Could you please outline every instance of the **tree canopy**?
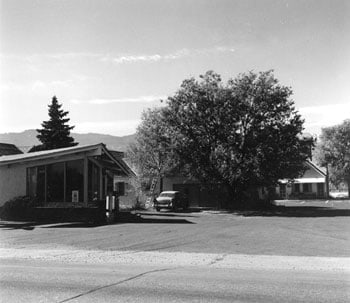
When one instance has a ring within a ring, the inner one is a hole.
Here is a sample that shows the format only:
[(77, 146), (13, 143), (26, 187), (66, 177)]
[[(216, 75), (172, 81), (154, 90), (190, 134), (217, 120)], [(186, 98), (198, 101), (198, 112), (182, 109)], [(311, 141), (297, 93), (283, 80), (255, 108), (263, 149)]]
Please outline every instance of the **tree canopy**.
[[(172, 96), (167, 99), (165, 105), (160, 111), (161, 123), (156, 119), (151, 122), (152, 127), (146, 128), (143, 120), (138, 131), (138, 142), (151, 141), (147, 145), (155, 153), (161, 152), (163, 160), (170, 149), (172, 153), (166, 163), (176, 163), (190, 176), (195, 178), (206, 184), (223, 184), (227, 189), (231, 198), (231, 202), (240, 200), (251, 188), (275, 186), (280, 178), (296, 178), (305, 170), (304, 163), (308, 156), (309, 147), (298, 137), (303, 129), (303, 120), (294, 107), (294, 103), (290, 98), (292, 92), (290, 88), (280, 85), (271, 71), (259, 73), (250, 72), (245, 74), (241, 74), (224, 84), (218, 73), (210, 71), (201, 76), (199, 81), (194, 78), (184, 80), (179, 90)], [(175, 156), (176, 161), (168, 161)], [(160, 132), (154, 130), (161, 126)], [(166, 142), (163, 146), (160, 142)]]
[(142, 176), (147, 178), (152, 177), (162, 177), (174, 167), (175, 157), (174, 153), (171, 147), (172, 138), (167, 124), (164, 118), (164, 108), (152, 108), (154, 109), (149, 109), (142, 114), (141, 123), (137, 129), (135, 142), (130, 145), (128, 151), (128, 158), (136, 168), (136, 169)]
[(328, 165), (330, 177), (330, 181), (337, 186), (342, 182), (348, 183), (349, 197), (350, 195), (350, 119), (349, 119), (340, 124), (322, 129), (322, 133), (320, 137), (320, 143), (318, 146), (318, 160), (320, 164), (325, 166)]
[(49, 109), (48, 112), (50, 119), (42, 122), (42, 129), (37, 129), (38, 134), (37, 137), (41, 142), (42, 144), (37, 146), (33, 146), (29, 152), (41, 150), (48, 150), (58, 148), (68, 147), (77, 145), (78, 143), (74, 142), (74, 138), (70, 136), (70, 132), (74, 127), (67, 124), (70, 120), (69, 118), (65, 118), (68, 114), (68, 112), (61, 109), (62, 105), (58, 103), (56, 96), (54, 96), (50, 105), (48, 105)]

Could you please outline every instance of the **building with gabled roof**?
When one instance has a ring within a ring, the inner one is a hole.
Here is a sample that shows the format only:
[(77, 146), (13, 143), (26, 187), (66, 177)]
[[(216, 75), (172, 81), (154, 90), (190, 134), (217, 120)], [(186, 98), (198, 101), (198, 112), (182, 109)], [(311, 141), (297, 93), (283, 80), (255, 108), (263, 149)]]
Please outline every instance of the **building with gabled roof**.
[(105, 199), (110, 193), (115, 193), (120, 196), (125, 195), (130, 179), (136, 175), (123, 159), (124, 153), (108, 150), (103, 143), (91, 145), (84, 145), (36, 152), (23, 154), (17, 154), (0, 156), (0, 206), (14, 197), (27, 195), (36, 199), (41, 206), (58, 207), (87, 207)]
[(7, 155), (22, 154), (24, 153), (13, 144), (4, 143), (0, 143), (0, 156)]
[(287, 179), (283, 179), (279, 180), (279, 184), (276, 189), (277, 198), (284, 199), (298, 199), (327, 198), (329, 194), (327, 173), (325, 169), (318, 166), (314, 163), (310, 161), (306, 161), (305, 164), (307, 168), (302, 176), (298, 178), (291, 180)]

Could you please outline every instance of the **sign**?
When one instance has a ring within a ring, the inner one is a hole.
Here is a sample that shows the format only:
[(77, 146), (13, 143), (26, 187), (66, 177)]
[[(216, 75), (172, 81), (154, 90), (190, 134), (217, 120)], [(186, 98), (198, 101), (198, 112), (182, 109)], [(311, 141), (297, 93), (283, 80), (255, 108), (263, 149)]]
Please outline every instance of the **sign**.
[(72, 202), (76, 203), (79, 202), (79, 190), (73, 190), (72, 193)]

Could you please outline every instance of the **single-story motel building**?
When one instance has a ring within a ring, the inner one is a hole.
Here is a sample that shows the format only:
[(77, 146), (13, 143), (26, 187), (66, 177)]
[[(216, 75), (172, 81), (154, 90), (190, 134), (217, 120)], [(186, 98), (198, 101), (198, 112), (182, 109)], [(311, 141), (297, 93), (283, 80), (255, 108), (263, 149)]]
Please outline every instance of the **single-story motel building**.
[[(293, 180), (281, 179), (275, 190), (275, 199), (320, 199), (328, 197), (327, 175), (325, 170), (312, 162), (307, 160), (305, 164), (307, 168), (301, 177)], [(189, 200), (189, 207), (220, 207), (222, 201), (225, 197), (224, 193), (225, 189), (219, 185), (213, 186), (212, 190), (202, 186), (198, 181), (179, 176), (168, 176), (163, 179), (163, 191), (179, 191), (185, 193)], [(257, 199), (263, 201), (266, 197), (267, 192), (261, 188), (256, 188), (257, 196), (256, 194)]]
[(86, 207), (94, 207), (115, 194), (121, 198), (126, 197), (131, 190), (130, 181), (136, 175), (123, 159), (125, 155), (121, 152), (109, 150), (103, 143), (91, 145), (80, 145), (72, 147), (27, 153), (0, 156), (0, 206), (14, 197), (26, 195), (35, 198), (39, 207), (73, 208)]

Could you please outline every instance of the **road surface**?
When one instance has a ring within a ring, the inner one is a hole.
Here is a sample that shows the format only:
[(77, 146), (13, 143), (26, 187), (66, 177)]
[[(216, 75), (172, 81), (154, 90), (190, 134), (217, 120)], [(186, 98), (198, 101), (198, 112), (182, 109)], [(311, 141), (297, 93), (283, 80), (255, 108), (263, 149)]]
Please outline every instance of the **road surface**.
[(78, 223), (0, 222), (0, 302), (177, 302), (350, 302), (350, 220), (350, 201), (314, 202), (315, 206), (299, 201), (296, 207), (286, 206), (273, 211), (232, 213), (226, 212), (180, 213), (163, 212), (159, 213), (143, 212), (134, 220), (111, 225), (92, 226)]
[(75, 251), (39, 251), (30, 259), (31, 251), (19, 252), (7, 250), (1, 252), (0, 267), (0, 302), (162, 302), (329, 302), (350, 302), (349, 258), (312, 258), (277, 256), (262, 256), (203, 254), (180, 254), (147, 252), (119, 252), (119, 259), (117, 252)]

